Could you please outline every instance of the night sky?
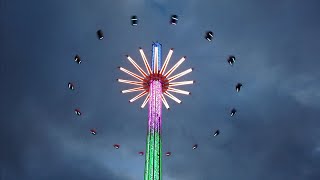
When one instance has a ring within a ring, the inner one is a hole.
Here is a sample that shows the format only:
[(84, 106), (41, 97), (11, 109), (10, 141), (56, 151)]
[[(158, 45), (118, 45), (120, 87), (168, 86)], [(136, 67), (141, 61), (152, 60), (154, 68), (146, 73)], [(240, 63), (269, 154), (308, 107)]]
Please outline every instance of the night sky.
[[(320, 170), (320, 97), (319, 44), (320, 40), (319, 5), (316, 0), (241, 0), (172, 0), (56, 0), (52, 1), (36, 0), (0, 0), (0, 60), (1, 64), (0, 109), (1, 116), (0, 133), (0, 180), (143, 180), (144, 158), (137, 153), (145, 150), (147, 119), (147, 109), (139, 109), (143, 99), (133, 103), (127, 102), (138, 93), (123, 94), (119, 91), (132, 87), (116, 82), (117, 78), (135, 80), (116, 68), (120, 66), (138, 73), (126, 58), (127, 53), (143, 67), (138, 48), (142, 47), (150, 61), (152, 41), (159, 41), (162, 45), (164, 58), (171, 47), (175, 49), (169, 67), (185, 55), (188, 59), (177, 69), (177, 73), (193, 66), (195, 70), (180, 80), (196, 80), (196, 84), (177, 87), (192, 92), (192, 96), (176, 95), (184, 103), (178, 104), (167, 98), (172, 110), (163, 112), (163, 152), (172, 151), (171, 157), (163, 157), (163, 180), (320, 180)], [(215, 33), (214, 41), (208, 42), (204, 37), (205, 32), (210, 30)], [(140, 25), (132, 27), (129, 20), (132, 15), (138, 15)], [(237, 60), (232, 68), (226, 61), (228, 55), (235, 55)], [(172, 14), (179, 15), (178, 25), (174, 26), (169, 23)], [(98, 29), (102, 29), (105, 36), (100, 42), (95, 34)], [(81, 56), (82, 62), (79, 66), (73, 59), (77, 53)], [(234, 87), (239, 81), (244, 85), (238, 94)], [(70, 81), (75, 84), (75, 91), (69, 90), (66, 84)], [(234, 106), (238, 111), (234, 117), (230, 117), (230, 111)], [(75, 116), (74, 108), (80, 108), (83, 116)], [(90, 128), (97, 128), (97, 136), (90, 135)], [(213, 138), (213, 132), (220, 128), (220, 135)], [(120, 150), (112, 148), (114, 143), (121, 144)], [(192, 151), (192, 145), (198, 143), (198, 149)]]

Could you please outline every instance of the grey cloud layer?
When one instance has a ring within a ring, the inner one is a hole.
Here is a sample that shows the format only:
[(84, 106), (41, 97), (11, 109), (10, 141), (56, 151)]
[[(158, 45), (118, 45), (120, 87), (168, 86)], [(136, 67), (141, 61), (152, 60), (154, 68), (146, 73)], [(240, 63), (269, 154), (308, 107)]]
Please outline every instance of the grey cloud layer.
[[(115, 78), (130, 78), (116, 69), (118, 65), (134, 70), (124, 56), (128, 54), (142, 64), (137, 48), (142, 46), (150, 57), (151, 42), (157, 40), (163, 44), (163, 57), (172, 46), (175, 50), (171, 64), (185, 54), (188, 60), (176, 72), (195, 66), (195, 71), (183, 79), (198, 81), (195, 85), (182, 88), (192, 92), (192, 96), (187, 97), (176, 95), (185, 102), (179, 106), (170, 101), (172, 112), (164, 112), (164, 151), (173, 151), (170, 158), (164, 157), (163, 171), (165, 179), (204, 180), (218, 179), (275, 180), (292, 179), (316, 180), (320, 178), (319, 133), (319, 124), (316, 111), (319, 111), (319, 82), (317, 46), (319, 39), (318, 6), (315, 1), (253, 1), (249, 0), (240, 2), (234, 1), (167, 1), (163, 0), (149, 1), (110, 1), (57, 1), (47, 4), (42, 1), (21, 2), (17, 1), (7, 1), (7, 21), (1, 21), (6, 27), (0, 53), (2, 68), (1, 106), (0, 111), (3, 115), (0, 128), (0, 172), (3, 180), (76, 179), (141, 180), (143, 176), (144, 160), (136, 152), (144, 150), (145, 144), (147, 110), (139, 110), (140, 101), (133, 105), (126, 102), (134, 95), (123, 95), (118, 92), (128, 86), (116, 83)], [(206, 42), (202, 34), (208, 30), (214, 31), (216, 36), (213, 43)], [(233, 53), (238, 60), (233, 68), (229, 67), (224, 58)], [(180, 18), (177, 26), (169, 26), (169, 16), (176, 12)], [(129, 18), (134, 14), (140, 18), (139, 26), (131, 28)], [(82, 65), (77, 65), (71, 60), (76, 52), (84, 59)], [(96, 40), (95, 31), (102, 28), (106, 38), (102, 41)], [(234, 92), (234, 86), (239, 80), (245, 85), (239, 95)], [(67, 81), (73, 81), (77, 87), (74, 93), (65, 88)], [(77, 106), (84, 112), (82, 118), (75, 117), (73, 110)], [(235, 106), (239, 113), (233, 118), (229, 118), (229, 109)], [(213, 131), (219, 128), (222, 132), (218, 138), (211, 137)], [(98, 136), (90, 136), (89, 128), (97, 128)], [(115, 143), (122, 144), (118, 152), (111, 146)], [(192, 151), (193, 143), (199, 143), (199, 149)]]

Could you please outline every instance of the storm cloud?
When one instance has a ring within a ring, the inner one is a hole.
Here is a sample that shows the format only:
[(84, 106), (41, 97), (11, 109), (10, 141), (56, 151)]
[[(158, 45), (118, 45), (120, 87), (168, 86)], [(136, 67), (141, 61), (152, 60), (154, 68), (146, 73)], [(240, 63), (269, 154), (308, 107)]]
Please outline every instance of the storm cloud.
[[(181, 79), (196, 80), (196, 84), (180, 88), (193, 92), (191, 96), (176, 96), (184, 102), (180, 105), (168, 100), (172, 110), (163, 112), (163, 152), (172, 151), (171, 157), (163, 157), (163, 179), (170, 180), (229, 180), (233, 179), (246, 180), (302, 180), (318, 180), (320, 176), (320, 126), (318, 115), (320, 108), (320, 79), (318, 53), (320, 37), (318, 2), (311, 0), (306, 1), (290, 0), (271, 1), (263, 0), (258, 1), (248, 0), (243, 1), (227, 0), (223, 1), (195, 0), (184, 1), (154, 0), (125, 0), (111, 1), (94, 0), (47, 1), (34, 0), (30, 1), (2, 0), (0, 14), (0, 38), (1, 84), (0, 168), (1, 180), (31, 180), (76, 179), (143, 180), (144, 157), (137, 154), (145, 149), (147, 109), (140, 110), (141, 100), (132, 104), (127, 101), (135, 95), (120, 94), (120, 90), (130, 87), (116, 82), (117, 78), (132, 79), (116, 68), (120, 66), (136, 71), (124, 56), (128, 54), (142, 65), (138, 50), (141, 46), (150, 60), (152, 42), (159, 41), (163, 46), (163, 57), (171, 48), (175, 48), (170, 66), (184, 55), (188, 58), (176, 72), (195, 67), (194, 71)], [(213, 42), (205, 41), (204, 34), (211, 29), (215, 35)], [(138, 15), (139, 25), (133, 28), (129, 21), (132, 15)], [(168, 24), (172, 14), (180, 16), (177, 26)], [(238, 59), (232, 67), (226, 62), (228, 55), (233, 55)], [(98, 28), (104, 31), (104, 39), (100, 42), (95, 35)], [(73, 61), (75, 54), (79, 54), (83, 60), (80, 66)], [(243, 85), (241, 91), (236, 93), (234, 87), (240, 81)], [(70, 91), (67, 87), (68, 82), (75, 83), (75, 91)], [(72, 111), (77, 107), (84, 113), (79, 117)], [(234, 106), (238, 111), (234, 117), (230, 117), (230, 111)], [(90, 128), (97, 128), (97, 136), (90, 135)], [(220, 129), (220, 136), (212, 136), (216, 129)], [(193, 143), (200, 145), (196, 150), (192, 150)], [(116, 150), (112, 147), (116, 143), (122, 147)]]

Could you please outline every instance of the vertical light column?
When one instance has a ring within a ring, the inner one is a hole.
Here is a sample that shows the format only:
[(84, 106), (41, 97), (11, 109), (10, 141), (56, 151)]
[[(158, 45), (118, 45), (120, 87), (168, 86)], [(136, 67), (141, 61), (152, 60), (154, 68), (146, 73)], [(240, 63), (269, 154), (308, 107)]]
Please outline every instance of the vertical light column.
[[(162, 99), (161, 101), (162, 86), (161, 82), (157, 80), (152, 80), (150, 83), (149, 113), (147, 137), (146, 150), (145, 171), (144, 180), (162, 180), (162, 160), (161, 162), (162, 154), (162, 142), (161, 138), (162, 118)], [(158, 70), (162, 69), (161, 68), (161, 44), (157, 43), (153, 43), (152, 62), (152, 68), (153, 70), (156, 61), (158, 61)], [(157, 54), (157, 57), (154, 55)], [(157, 52), (155, 53), (155, 49)]]
[(162, 64), (162, 45), (159, 43), (153, 43), (152, 46), (152, 56), (151, 69), (155, 68), (154, 67), (155, 62), (154, 60), (156, 59), (155, 54), (155, 50), (157, 46), (158, 52), (158, 58), (157, 56), (158, 60), (158, 69), (161, 70)]

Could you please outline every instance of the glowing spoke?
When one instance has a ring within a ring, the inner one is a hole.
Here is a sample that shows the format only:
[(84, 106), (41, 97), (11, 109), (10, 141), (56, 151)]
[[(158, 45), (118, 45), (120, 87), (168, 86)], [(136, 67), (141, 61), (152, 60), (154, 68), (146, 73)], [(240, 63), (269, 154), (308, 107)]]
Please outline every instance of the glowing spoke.
[(164, 96), (162, 95), (164, 94), (161, 94), (161, 98), (164, 105), (165, 105), (166, 109), (169, 109), (170, 108)]
[(189, 69), (184, 71), (176, 75), (175, 75), (168, 79), (169, 82), (181, 77), (193, 71), (193, 68), (191, 68)]
[(148, 102), (150, 97), (150, 93), (149, 93), (144, 101), (141, 106), (141, 108), (144, 108), (147, 103)]
[(170, 87), (166, 90), (169, 91), (182, 94), (188, 95), (192, 94), (190, 92), (178, 89), (172, 88), (171, 89)]
[(169, 62), (171, 58), (173, 51), (173, 49), (171, 48), (166, 58), (162, 67), (160, 71), (160, 74), (163, 74), (166, 69)]
[(152, 74), (151, 68), (144, 53), (142, 48), (139, 49), (139, 50), (145, 65), (147, 70), (150, 76), (151, 73)]
[(177, 86), (184, 85), (194, 84), (194, 81), (183, 81), (179, 82), (171, 82), (169, 83), (169, 87)]
[(117, 79), (118, 82), (130, 84), (135, 85), (143, 85), (143, 83), (142, 82), (134, 81), (127, 80), (121, 79)]
[(128, 59), (135, 67), (145, 78), (147, 75), (139, 65), (129, 56), (127, 56)]
[(165, 92), (164, 94), (173, 100), (180, 104), (181, 102), (181, 100), (180, 100), (168, 92)]
[(130, 71), (125, 69), (126, 68), (119, 67), (120, 70), (130, 75), (135, 78), (140, 80), (143, 81), (143, 78), (140, 76)]
[(120, 91), (123, 93), (127, 93), (132, 92), (145, 90), (144, 89), (143, 87), (137, 87), (139, 88), (134, 88), (126, 90)]
[(164, 76), (168, 78), (181, 64), (185, 61), (186, 57), (183, 57), (170, 69)]
[(129, 102), (133, 102), (138, 99), (142, 97), (146, 94), (147, 94), (147, 91), (145, 91), (141, 93), (136, 96), (130, 100), (129, 101)]

